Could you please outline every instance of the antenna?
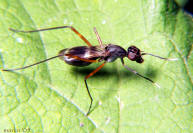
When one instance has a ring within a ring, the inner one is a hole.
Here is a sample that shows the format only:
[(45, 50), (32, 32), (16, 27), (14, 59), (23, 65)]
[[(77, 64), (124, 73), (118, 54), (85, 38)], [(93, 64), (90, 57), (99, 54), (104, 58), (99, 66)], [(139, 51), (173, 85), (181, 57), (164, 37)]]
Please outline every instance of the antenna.
[(140, 55), (150, 55), (164, 60), (171, 61), (175, 61), (179, 59), (177, 58), (166, 58), (162, 57), (149, 53), (143, 53)]

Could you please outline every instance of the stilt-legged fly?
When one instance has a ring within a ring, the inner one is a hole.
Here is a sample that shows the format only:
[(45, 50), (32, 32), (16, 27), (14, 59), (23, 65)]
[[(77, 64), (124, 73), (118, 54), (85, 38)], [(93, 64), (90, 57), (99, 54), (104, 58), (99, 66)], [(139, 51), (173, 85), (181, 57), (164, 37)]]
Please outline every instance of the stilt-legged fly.
[(78, 35), (88, 46), (81, 46), (64, 49), (60, 51), (59, 51), (58, 55), (55, 56), (38, 62), (30, 65), (19, 68), (13, 69), (3, 69), (3, 71), (12, 71), (24, 69), (34, 66), (47, 61), (58, 57), (62, 60), (64, 60), (67, 64), (79, 67), (87, 66), (93, 63), (98, 62), (102, 62), (102, 64), (97, 68), (86, 76), (85, 76), (84, 80), (85, 84), (90, 100), (90, 105), (88, 111), (86, 115), (88, 116), (91, 110), (93, 99), (90, 92), (89, 88), (87, 84), (87, 79), (92, 76), (102, 68), (106, 63), (113, 62), (117, 59), (120, 58), (123, 66), (128, 70), (137, 75), (149, 81), (158, 87), (160, 86), (152, 80), (140, 74), (134, 70), (126, 66), (123, 59), (124, 58), (126, 57), (132, 61), (136, 61), (137, 63), (141, 63), (144, 61), (142, 57), (145, 55), (150, 55), (161, 59), (170, 61), (173, 60), (177, 60), (175, 59), (171, 59), (165, 58), (155, 55), (149, 53), (145, 53), (135, 46), (129, 46), (127, 50), (126, 50), (120, 46), (112, 44), (110, 44), (104, 45), (95, 27), (94, 30), (99, 44), (98, 46), (94, 46), (81, 34), (74, 28), (71, 26), (59, 26), (61, 27), (56, 27), (41, 29), (36, 30), (26, 31), (17, 30), (10, 28), (11, 31), (16, 32), (30, 33), (35, 32), (58, 29), (67, 28), (71, 29), (74, 33)]

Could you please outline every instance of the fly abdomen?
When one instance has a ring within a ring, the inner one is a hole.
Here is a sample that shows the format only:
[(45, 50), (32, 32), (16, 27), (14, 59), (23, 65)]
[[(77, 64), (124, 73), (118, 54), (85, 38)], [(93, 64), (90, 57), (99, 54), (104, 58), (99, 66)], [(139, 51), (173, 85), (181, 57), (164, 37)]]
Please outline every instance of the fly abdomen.
[[(83, 47), (76, 47), (68, 49), (64, 49), (59, 52), (59, 55), (63, 55), (64, 56), (60, 56), (60, 59), (65, 61), (66, 63), (70, 65), (77, 66), (81, 67), (90, 65), (91, 63), (92, 62), (87, 62), (76, 59), (72, 57), (66, 56), (65, 55), (67, 54), (79, 57), (80, 58), (87, 59), (91, 59), (89, 58), (90, 57), (86, 58), (86, 55), (87, 57), (89, 52), (87, 47), (85, 46), (81, 46)], [(93, 60), (96, 58), (90, 58)]]

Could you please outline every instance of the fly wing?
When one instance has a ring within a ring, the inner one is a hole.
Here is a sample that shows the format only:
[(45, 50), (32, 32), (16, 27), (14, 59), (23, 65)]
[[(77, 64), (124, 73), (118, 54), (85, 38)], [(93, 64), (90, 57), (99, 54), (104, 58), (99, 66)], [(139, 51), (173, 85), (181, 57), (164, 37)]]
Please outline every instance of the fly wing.
[(91, 59), (95, 58), (96, 59), (102, 56), (103, 56), (103, 51), (100, 47), (96, 46), (86, 47), (88, 46), (82, 46), (78, 47), (74, 47), (67, 50), (66, 53), (69, 54), (80, 57), (81, 58), (87, 59)]
[(98, 46), (91, 46), (93, 47), (88, 47), (88, 48), (85, 53), (83, 57), (84, 58), (93, 59), (97, 59), (104, 56), (104, 51)]
[(80, 60), (77, 59), (72, 57), (66, 56), (65, 55), (66, 54), (72, 55), (83, 59), (96, 60), (101, 57), (102, 53), (102, 50), (96, 46), (86, 47), (88, 46), (81, 46), (79, 47), (74, 47), (69, 49), (65, 49), (60, 51), (59, 54), (59, 55), (63, 55), (65, 56), (61, 56), (60, 60), (61, 59), (64, 60), (67, 64), (77, 66), (86, 66), (90, 64), (92, 63), (90, 62), (88, 62)]

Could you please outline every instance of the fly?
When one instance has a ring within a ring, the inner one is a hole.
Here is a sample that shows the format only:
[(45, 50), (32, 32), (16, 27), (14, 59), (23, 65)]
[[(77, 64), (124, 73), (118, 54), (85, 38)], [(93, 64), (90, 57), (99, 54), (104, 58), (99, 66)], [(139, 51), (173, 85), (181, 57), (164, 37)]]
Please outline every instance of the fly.
[(59, 27), (55, 27), (42, 29), (26, 31), (18, 30), (10, 28), (11, 31), (16, 32), (30, 33), (57, 29), (68, 28), (70, 29), (84, 41), (88, 46), (81, 46), (64, 49), (60, 51), (59, 51), (58, 55), (46, 59), (24, 67), (13, 69), (3, 69), (3, 71), (14, 71), (28, 68), (39, 64), (59, 57), (60, 59), (65, 61), (68, 64), (73, 66), (82, 67), (87, 66), (93, 63), (99, 62), (103, 63), (93, 71), (86, 76), (85, 76), (84, 80), (86, 89), (88, 93), (90, 100), (90, 104), (88, 110), (86, 114), (87, 116), (90, 114), (92, 106), (93, 100), (92, 96), (89, 89), (87, 82), (87, 79), (92, 76), (102, 68), (106, 63), (113, 62), (117, 59), (119, 58), (120, 59), (122, 64), (126, 69), (140, 77), (141, 77), (149, 81), (158, 87), (159, 87), (159, 85), (151, 79), (140, 74), (134, 70), (125, 65), (124, 60), (125, 56), (126, 57), (132, 61), (134, 61), (138, 63), (143, 63), (144, 61), (143, 57), (144, 55), (148, 55), (156, 57), (168, 61), (177, 60), (175, 59), (164, 58), (150, 53), (145, 53), (135, 46), (129, 46), (127, 50), (118, 45), (110, 44), (104, 45), (95, 27), (94, 29), (99, 45), (95, 46), (94, 46), (81, 34), (73, 27), (71, 26), (61, 26)]

